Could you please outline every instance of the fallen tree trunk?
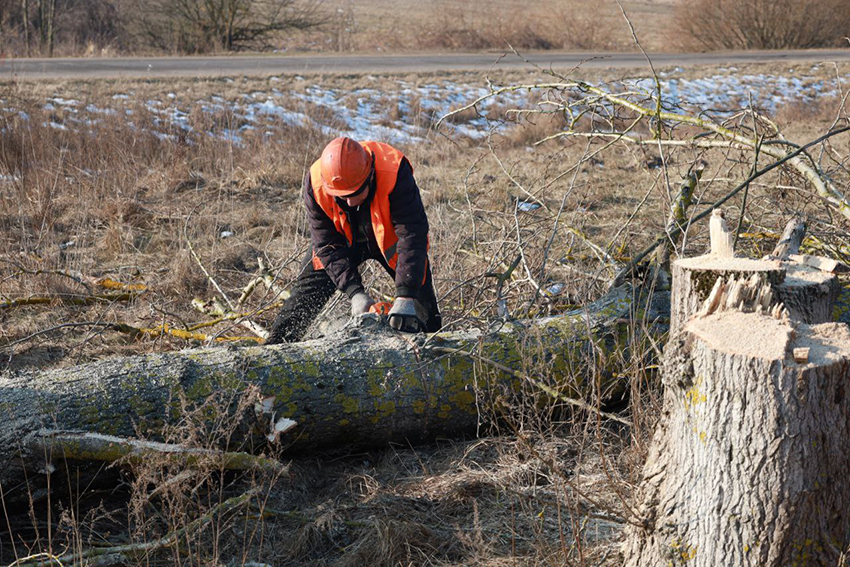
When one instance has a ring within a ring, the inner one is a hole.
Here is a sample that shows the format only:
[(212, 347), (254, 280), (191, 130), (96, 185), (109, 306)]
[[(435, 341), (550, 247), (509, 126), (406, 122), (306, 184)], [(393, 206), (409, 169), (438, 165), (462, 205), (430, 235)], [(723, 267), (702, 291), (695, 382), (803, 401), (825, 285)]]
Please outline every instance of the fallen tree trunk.
[[(113, 461), (128, 451), (103, 440), (104, 436), (161, 440), (163, 428), (180, 420), (186, 407), (196, 407), (215, 393), (237, 395), (255, 386), (265, 398), (250, 426), (256, 431), (240, 431), (238, 451), (247, 439), (261, 441), (283, 419), (298, 424), (282, 441), (291, 445), (314, 448), (324, 445), (378, 444), (474, 431), (481, 421), (480, 409), (490, 391), (518, 390), (523, 381), (522, 369), (529, 364), (555, 379), (544, 384), (559, 396), (584, 396), (599, 385), (582, 381), (589, 361), (598, 360), (598, 352), (628, 349), (630, 324), (644, 317), (650, 320), (667, 316), (665, 300), (649, 302), (630, 285), (623, 285), (582, 310), (530, 322), (502, 323), (497, 329), (412, 336), (395, 332), (375, 318), (364, 317), (358, 326), (326, 338), (294, 344), (233, 348), (207, 348), (106, 360), (77, 367), (34, 373), (10, 374), (0, 378), (0, 459), (8, 465), (0, 468), (0, 485), (7, 494), (29, 471), (50, 470), (49, 456)], [(71, 432), (99, 434), (87, 437), (84, 452), (79, 443), (57, 443)], [(621, 391), (624, 384), (611, 377), (601, 388)]]

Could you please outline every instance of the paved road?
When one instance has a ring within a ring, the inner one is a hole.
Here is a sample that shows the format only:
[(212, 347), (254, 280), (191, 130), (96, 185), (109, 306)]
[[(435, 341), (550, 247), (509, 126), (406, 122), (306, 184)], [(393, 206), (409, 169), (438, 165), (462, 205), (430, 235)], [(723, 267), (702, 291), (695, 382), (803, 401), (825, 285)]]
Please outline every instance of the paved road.
[[(423, 72), (470, 70), (485, 71), (493, 66), (500, 69), (528, 67), (527, 63), (511, 54), (501, 59), (498, 53), (472, 54), (350, 55), (325, 55), (189, 57), (61, 59), (0, 59), (0, 80), (52, 78), (144, 78), (184, 76), (263, 75), (287, 73), (322, 73)], [(656, 67), (675, 66), (687, 67), (708, 64), (736, 64), (758, 62), (805, 62), (850, 61), (850, 49), (837, 50), (781, 51), (657, 54), (650, 55)], [(612, 53), (602, 54), (546, 52), (526, 55), (529, 60), (544, 67), (565, 70), (581, 64), (586, 68), (619, 67), (642, 67), (647, 64), (640, 53)]]

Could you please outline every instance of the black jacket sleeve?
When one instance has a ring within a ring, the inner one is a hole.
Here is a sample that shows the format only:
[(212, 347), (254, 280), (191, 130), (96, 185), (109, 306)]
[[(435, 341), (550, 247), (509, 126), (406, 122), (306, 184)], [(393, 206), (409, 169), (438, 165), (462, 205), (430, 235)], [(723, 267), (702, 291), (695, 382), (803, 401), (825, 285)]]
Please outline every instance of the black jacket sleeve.
[(356, 264), (351, 257), (352, 249), (349, 245), (345, 236), (337, 231), (333, 222), (319, 205), (315, 199), (309, 173), (305, 177), (303, 188), (303, 196), (307, 213), (314, 253), (318, 256), (324, 266), (327, 273), (337, 288), (343, 291), (350, 297), (358, 291), (363, 290), (362, 280)]
[(395, 280), (397, 297), (417, 297), (425, 275), (427, 266), (427, 252), (429, 225), (419, 190), (414, 179), (412, 168), (406, 158), (400, 166), (395, 187), (389, 197), (391, 217), (398, 240), (397, 246), (398, 260)]

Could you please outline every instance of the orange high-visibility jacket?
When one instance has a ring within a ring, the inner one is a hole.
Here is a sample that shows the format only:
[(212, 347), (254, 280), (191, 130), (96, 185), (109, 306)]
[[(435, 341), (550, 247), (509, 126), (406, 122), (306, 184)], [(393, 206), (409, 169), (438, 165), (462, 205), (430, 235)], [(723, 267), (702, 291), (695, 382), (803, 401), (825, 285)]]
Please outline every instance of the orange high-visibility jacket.
[[(402, 152), (384, 143), (372, 141), (360, 142), (370, 156), (374, 156), (376, 189), (370, 205), (370, 214), (372, 229), (379, 247), (390, 267), (395, 271), (398, 261), (397, 246), (398, 240), (391, 217), (389, 197), (395, 187), (399, 168), (404, 158)], [(319, 159), (310, 167), (310, 179), (316, 202), (333, 222), (337, 231), (345, 236), (350, 246), (354, 244), (354, 237), (348, 217), (337, 203), (335, 198), (327, 193), (322, 186), (321, 167)], [(314, 252), (313, 265), (316, 270), (325, 268)]]

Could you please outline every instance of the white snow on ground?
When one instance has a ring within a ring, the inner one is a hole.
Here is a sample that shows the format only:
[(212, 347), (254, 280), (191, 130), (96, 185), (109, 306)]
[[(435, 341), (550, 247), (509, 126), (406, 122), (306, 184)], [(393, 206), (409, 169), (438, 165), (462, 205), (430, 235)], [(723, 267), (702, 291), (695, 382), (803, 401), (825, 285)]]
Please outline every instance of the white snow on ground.
[[(286, 91), (286, 79), (271, 77), (268, 90), (250, 90), (233, 101), (214, 94), (206, 100), (183, 101), (171, 91), (160, 100), (145, 100), (145, 107), (155, 118), (153, 135), (166, 140), (176, 139), (175, 131), (194, 132), (190, 122), (192, 111), (200, 108), (200, 115), (211, 117), (211, 124), (206, 134), (239, 145), (247, 132), (257, 130), (270, 137), (276, 130), (294, 127), (317, 128), (326, 135), (347, 135), (357, 139), (375, 139), (407, 145), (425, 141), (429, 126), (440, 116), (468, 104), (490, 92), (486, 86), (438, 80), (420, 86), (401, 80), (376, 88), (345, 90), (315, 85), (300, 91)], [(668, 110), (725, 112), (747, 107), (751, 99), (755, 107), (769, 113), (782, 104), (793, 101), (808, 103), (842, 94), (836, 80), (803, 75), (735, 74), (737, 69), (730, 67), (709, 76), (687, 79), (679, 77), (681, 68), (659, 75), (664, 105)], [(505, 92), (480, 104), (477, 113), (468, 110), (463, 116), (445, 123), (452, 135), (477, 139), (506, 126), (498, 120), (505, 108), (531, 108), (542, 99), (543, 91)], [(45, 98), (43, 110), (64, 114), (65, 120), (53, 118), (45, 124), (58, 129), (74, 128), (74, 124), (92, 126), (101, 122), (104, 116), (131, 115), (133, 110), (125, 107), (133, 94), (118, 93), (111, 97), (115, 107), (107, 108), (56, 96)], [(655, 81), (650, 78), (634, 78), (603, 86), (615, 92), (630, 91), (634, 100), (648, 97), (656, 91)], [(0, 113), (19, 113), (15, 108), (3, 108)]]
[(79, 101), (72, 99), (65, 99), (58, 97), (53, 97), (48, 99), (48, 101), (61, 106), (69, 106), (73, 107), (79, 105)]

